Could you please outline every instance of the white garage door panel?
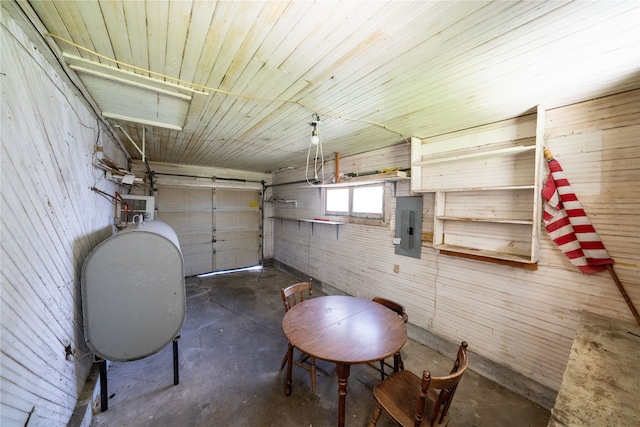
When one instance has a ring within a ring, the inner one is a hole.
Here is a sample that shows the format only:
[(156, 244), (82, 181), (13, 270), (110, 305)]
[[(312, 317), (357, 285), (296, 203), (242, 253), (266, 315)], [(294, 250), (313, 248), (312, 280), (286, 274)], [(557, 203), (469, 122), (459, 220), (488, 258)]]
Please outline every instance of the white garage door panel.
[(216, 241), (214, 244), (217, 252), (230, 251), (242, 249), (245, 250), (250, 247), (254, 247), (256, 252), (259, 250), (260, 242), (260, 237), (258, 231), (225, 231), (216, 233)]
[(238, 268), (255, 265), (259, 264), (261, 255), (260, 244), (260, 237), (259, 232), (250, 230), (251, 231), (228, 231), (216, 233), (215, 252), (215, 261), (217, 265), (234, 265), (227, 268)]
[(212, 236), (212, 232), (209, 228), (209, 230), (201, 232), (187, 232), (179, 233), (178, 237), (181, 244), (181, 247), (199, 244), (211, 243)]
[(260, 193), (256, 191), (252, 191), (222, 190), (218, 189), (215, 194), (217, 206), (222, 210), (237, 210), (252, 209), (257, 210), (259, 207), (260, 197)]
[(260, 230), (257, 226), (259, 223), (259, 212), (241, 211), (224, 211), (216, 210), (215, 226), (217, 230), (234, 230), (250, 228), (254, 230)]
[(190, 254), (183, 254), (185, 265), (185, 277), (192, 276), (205, 273), (213, 270), (212, 254), (210, 253)]
[(194, 255), (209, 254), (210, 258), (214, 250), (213, 243), (209, 242), (210, 243), (204, 243), (188, 245), (187, 249), (182, 251), (184, 255)]
[(235, 194), (218, 191), (216, 195), (216, 202), (215, 229), (214, 233), (215, 239), (215, 265), (231, 266), (226, 268), (238, 268), (260, 264), (261, 247), (260, 212), (257, 208), (259, 194), (252, 192), (240, 192)]
[(211, 210), (212, 204), (212, 193), (211, 189), (180, 188), (178, 187), (160, 187), (158, 195), (159, 202), (164, 210)]
[(159, 186), (156, 201), (158, 212), (158, 218), (173, 227), (178, 236), (185, 261), (185, 274), (189, 276), (216, 271), (252, 266), (260, 264), (262, 239), (261, 228), (260, 192), (227, 189), (185, 188)]
[(232, 251), (230, 252), (216, 253), (215, 258), (216, 264), (226, 265), (225, 269), (231, 269), (240, 268), (257, 265), (259, 264), (259, 256), (257, 257), (253, 256), (245, 251)]
[[(207, 234), (211, 236), (213, 228), (213, 220), (211, 217), (211, 212), (183, 212), (179, 213), (175, 212), (164, 212), (158, 215), (162, 215), (161, 220), (172, 226), (179, 236), (185, 234)], [(184, 242), (180, 241), (181, 245)], [(209, 238), (208, 241), (212, 241)]]

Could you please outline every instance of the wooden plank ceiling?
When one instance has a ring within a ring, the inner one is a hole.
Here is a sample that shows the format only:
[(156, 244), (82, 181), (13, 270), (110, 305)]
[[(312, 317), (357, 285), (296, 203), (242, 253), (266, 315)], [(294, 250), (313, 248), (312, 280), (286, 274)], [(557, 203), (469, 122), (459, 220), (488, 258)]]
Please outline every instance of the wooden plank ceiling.
[[(338, 151), (342, 157), (396, 144), (413, 135), (420, 139), (524, 114), (538, 104), (550, 108), (640, 87), (640, 4), (637, 0), (610, 2), (525, 1), (521, 2), (461, 1), (117, 1), (43, 1), (23, 2), (22, 8), (32, 8), (66, 59), (75, 57), (103, 64), (109, 89), (95, 90), (100, 78), (75, 69), (100, 110), (110, 109), (108, 122), (121, 125), (135, 140), (142, 141), (142, 128), (146, 129), (147, 160), (229, 168), (263, 172), (304, 165), (308, 151), (312, 114), (318, 113), (322, 122), (320, 129), (325, 159)], [(113, 80), (114, 68), (158, 80), (168, 81), (167, 91), (185, 87), (191, 100), (166, 102), (161, 94), (141, 95), (128, 84)], [(123, 133), (115, 130), (134, 159), (141, 157)]]

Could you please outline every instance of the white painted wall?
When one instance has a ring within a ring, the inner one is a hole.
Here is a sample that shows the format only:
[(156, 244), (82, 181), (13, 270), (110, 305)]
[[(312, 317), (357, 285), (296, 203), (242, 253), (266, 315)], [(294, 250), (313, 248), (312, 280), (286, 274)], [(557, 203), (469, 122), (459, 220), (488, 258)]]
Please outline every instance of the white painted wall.
[[(3, 1), (1, 53), (2, 59), (2, 202), (1, 277), (2, 355), (0, 425), (66, 425), (93, 361), (83, 341), (78, 277), (83, 260), (93, 247), (111, 234), (112, 204), (88, 188), (95, 186), (112, 195), (118, 188), (103, 179), (103, 173), (92, 167), (94, 143), (104, 145), (105, 154), (123, 165), (127, 161), (87, 104), (48, 61), (46, 47), (29, 32), (30, 25), (15, 23), (13, 10), (8, 12)], [(543, 233), (541, 260), (536, 271), (441, 256), (427, 243), (423, 243), (421, 260), (394, 255), (392, 241), (396, 221), (393, 213), (389, 224), (381, 227), (347, 224), (339, 228), (317, 223), (311, 236), (309, 223), (274, 219), (273, 258), (344, 292), (367, 298), (377, 295), (393, 298), (407, 307), (414, 337), (425, 331), (453, 344), (466, 339), (476, 358), (471, 367), (492, 376), (491, 370), (483, 370), (480, 359), (502, 365), (545, 389), (557, 391), (581, 310), (585, 309), (627, 320), (633, 319), (608, 275), (582, 276)], [(640, 237), (638, 233), (640, 165), (640, 90), (548, 111), (546, 143), (563, 166), (586, 209), (617, 264), (616, 269), (636, 306), (640, 305)], [(295, 185), (271, 187), (266, 196), (297, 200), (297, 207), (286, 203), (265, 206), (267, 216), (303, 218), (322, 216), (320, 191)], [(396, 166), (409, 168), (409, 144), (341, 160), (341, 171), (366, 171)], [(424, 196), (423, 232), (433, 230), (433, 194)], [(277, 173), (276, 183), (304, 179), (304, 170)], [(408, 183), (398, 183), (397, 196), (410, 195)], [(271, 241), (266, 230), (265, 257), (269, 258)], [(547, 403), (545, 398), (529, 392), (532, 399)], [(510, 378), (496, 378), (510, 387)]]
[(23, 21), (9, 2), (2, 2), (1, 56), (2, 114), (1, 192), (2, 196), (1, 217), (1, 353), (0, 426), (52, 426), (67, 425), (94, 360), (84, 342), (81, 311), (80, 272), (85, 257), (95, 246), (112, 233), (113, 207), (110, 200), (89, 189), (94, 186), (112, 195), (118, 190), (113, 183), (103, 180), (104, 172), (92, 167), (95, 144), (102, 145), (106, 155), (125, 167), (127, 159), (103, 124), (97, 120), (93, 111), (51, 61), (47, 48)]
[[(608, 273), (585, 276), (571, 264), (550, 239), (543, 227), (540, 260), (536, 271), (441, 255), (423, 240), (421, 260), (395, 255), (392, 241), (395, 231), (395, 212), (389, 224), (379, 227), (350, 224), (340, 225), (338, 238), (334, 226), (315, 224), (312, 235), (309, 223), (274, 219), (274, 259), (345, 293), (365, 298), (377, 295), (393, 299), (405, 305), (411, 325), (410, 335), (423, 341), (452, 344), (442, 346), (442, 352), (453, 351), (461, 340), (467, 340), (472, 353), (471, 368), (551, 408), (565, 368), (581, 310), (586, 310), (634, 322), (632, 315)], [(590, 218), (616, 263), (615, 269), (636, 307), (640, 307), (640, 237), (637, 221), (640, 216), (640, 193), (637, 187), (640, 180), (640, 90), (551, 110), (547, 112), (545, 143), (561, 164)], [(321, 190), (301, 188), (301, 184), (272, 187), (273, 194), (281, 198), (297, 200), (297, 208), (291, 205), (274, 205), (275, 217), (308, 218), (323, 216)], [(409, 145), (400, 145), (395, 148), (339, 160), (341, 172), (368, 171), (389, 167), (409, 168)], [(433, 192), (424, 196), (423, 233), (433, 231)], [(304, 169), (276, 174), (275, 184), (304, 179)], [(397, 185), (397, 196), (410, 196), (409, 183)], [(325, 169), (332, 175), (335, 166), (330, 161)], [(394, 273), (394, 265), (399, 266), (399, 273)], [(395, 198), (390, 209), (395, 210)]]

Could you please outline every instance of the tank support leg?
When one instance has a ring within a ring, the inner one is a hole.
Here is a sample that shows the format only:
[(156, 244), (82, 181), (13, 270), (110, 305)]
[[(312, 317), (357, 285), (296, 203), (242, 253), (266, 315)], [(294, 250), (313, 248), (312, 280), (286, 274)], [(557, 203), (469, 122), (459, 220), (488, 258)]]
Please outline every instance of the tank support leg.
[(107, 360), (102, 359), (98, 362), (100, 367), (100, 381), (101, 403), (101, 411), (103, 412), (107, 410), (108, 408), (107, 372)]
[(174, 385), (180, 384), (179, 383), (179, 371), (178, 350), (178, 343), (179, 337), (176, 337), (173, 341), (173, 356), (174, 378)]

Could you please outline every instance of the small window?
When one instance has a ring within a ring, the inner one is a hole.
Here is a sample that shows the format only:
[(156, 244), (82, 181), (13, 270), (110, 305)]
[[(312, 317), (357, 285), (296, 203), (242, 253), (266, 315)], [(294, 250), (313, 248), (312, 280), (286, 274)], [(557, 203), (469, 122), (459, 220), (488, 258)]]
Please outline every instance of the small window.
[(384, 188), (381, 184), (380, 186), (356, 187), (353, 188), (353, 194), (352, 213), (357, 214), (376, 214), (383, 215), (383, 204)]
[(325, 194), (326, 200), (325, 213), (329, 215), (379, 219), (384, 219), (384, 184), (380, 185), (359, 186), (338, 188), (327, 188)]
[(336, 215), (348, 215), (349, 211), (349, 198), (350, 194), (349, 188), (342, 188), (338, 189), (327, 189), (326, 194), (326, 212)]

